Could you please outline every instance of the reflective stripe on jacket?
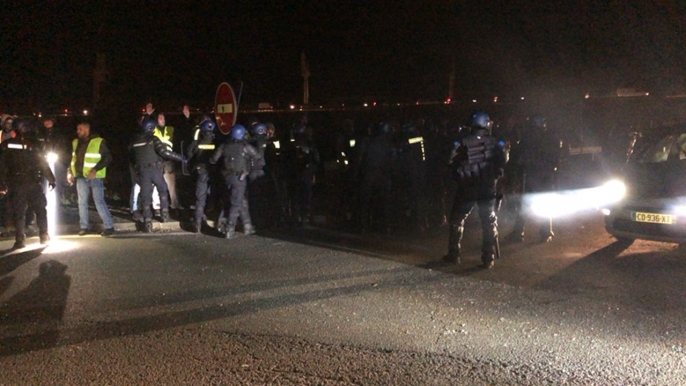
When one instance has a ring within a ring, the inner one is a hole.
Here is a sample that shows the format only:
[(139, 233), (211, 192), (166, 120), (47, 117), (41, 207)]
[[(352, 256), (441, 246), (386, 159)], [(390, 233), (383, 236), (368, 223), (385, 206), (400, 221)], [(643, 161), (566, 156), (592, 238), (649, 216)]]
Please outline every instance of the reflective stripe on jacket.
[[(101, 159), (100, 146), (103, 138), (97, 137), (89, 141), (83, 162), (83, 169), (82, 173), (84, 177), (87, 177), (91, 169), (96, 166)], [(73, 149), (71, 163), (71, 167), (72, 175), (76, 176), (76, 150), (78, 146), (78, 139), (73, 139)], [(102, 168), (96, 172), (96, 178), (105, 178), (106, 174), (106, 168)]]
[(157, 137), (171, 150), (173, 149), (173, 145), (172, 141), (173, 139), (174, 127), (170, 126), (165, 126), (161, 128), (157, 125), (154, 130), (154, 135)]

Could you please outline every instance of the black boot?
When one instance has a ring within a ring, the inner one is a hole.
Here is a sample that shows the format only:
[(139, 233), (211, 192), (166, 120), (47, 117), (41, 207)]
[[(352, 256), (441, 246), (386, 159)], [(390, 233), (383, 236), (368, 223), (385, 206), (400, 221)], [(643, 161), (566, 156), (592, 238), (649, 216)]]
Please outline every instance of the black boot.
[(246, 224), (244, 224), (244, 234), (247, 235), (251, 235), (256, 233), (255, 227), (252, 224), (248, 223)]
[(201, 233), (202, 222), (201, 218), (200, 220), (196, 219), (193, 224), (192, 227), (192, 232), (197, 234)]
[(448, 253), (450, 254), (446, 254), (442, 259), (442, 260), (444, 263), (453, 264), (460, 264), (461, 262), (459, 255), (452, 254)]
[(16, 238), (15, 242), (12, 248), (13, 250), (20, 249), (25, 247), (24, 238)]
[(481, 259), (482, 263), (480, 267), (484, 269), (489, 269), (493, 267), (494, 265), (494, 255), (492, 254), (483, 254)]
[(231, 239), (235, 238), (236, 235), (235, 230), (235, 224), (227, 224), (226, 226), (225, 233), (224, 235), (225, 239)]
[(162, 209), (161, 211), (160, 218), (160, 222), (163, 223), (169, 222), (170, 218), (169, 209)]
[(524, 240), (524, 232), (522, 231), (513, 230), (512, 232), (505, 237), (505, 241), (509, 243), (522, 243)]
[(449, 224), (449, 240), (448, 253), (444, 256), (443, 261), (447, 263), (458, 264), (460, 263), (461, 247), (461, 241), (464, 230), (464, 227), (459, 224)]

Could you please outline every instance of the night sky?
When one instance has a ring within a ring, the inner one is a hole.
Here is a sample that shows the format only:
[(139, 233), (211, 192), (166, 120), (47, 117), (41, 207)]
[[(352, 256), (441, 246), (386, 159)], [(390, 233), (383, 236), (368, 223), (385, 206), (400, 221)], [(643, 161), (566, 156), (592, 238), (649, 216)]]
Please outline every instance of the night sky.
[(456, 86), (459, 98), (538, 96), (577, 97), (589, 92), (596, 95), (613, 93), (618, 87), (631, 87), (656, 93), (685, 93), (686, 85), (686, 1), (574, 1), (558, 2), (484, 1), (251, 1), (222, 1), (214, 6), (197, 1), (156, 2), (146, 5), (114, 1), (92, 2), (91, 6), (71, 1), (33, 2), (3, 2), (2, 38), (0, 42), (0, 107), (4, 113), (89, 108), (92, 103), (92, 78), (96, 52), (106, 53), (111, 82), (106, 96), (122, 104), (142, 107), (147, 100), (172, 109), (185, 102), (200, 106), (211, 106), (217, 85), (224, 80), (235, 86), (244, 81), (243, 103), (267, 102), (285, 104), (302, 102), (301, 52), (306, 52), (310, 67), (310, 100), (317, 104), (368, 97), (387, 101), (440, 100), (448, 96), (448, 77), (454, 60), (457, 69)]

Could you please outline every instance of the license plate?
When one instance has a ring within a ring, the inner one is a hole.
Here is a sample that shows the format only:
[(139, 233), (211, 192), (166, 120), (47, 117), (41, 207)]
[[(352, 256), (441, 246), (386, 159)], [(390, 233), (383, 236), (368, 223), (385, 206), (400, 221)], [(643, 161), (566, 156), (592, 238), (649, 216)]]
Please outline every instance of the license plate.
[(667, 214), (662, 214), (639, 212), (632, 212), (632, 220), (638, 222), (652, 223), (661, 224), (670, 224), (668, 225), (676, 224), (676, 216)]

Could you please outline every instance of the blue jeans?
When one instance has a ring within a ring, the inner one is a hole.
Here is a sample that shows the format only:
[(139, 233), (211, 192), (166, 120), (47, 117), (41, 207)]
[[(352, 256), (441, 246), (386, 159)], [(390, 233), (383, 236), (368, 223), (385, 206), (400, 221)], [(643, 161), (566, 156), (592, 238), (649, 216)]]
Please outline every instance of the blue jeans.
[(88, 204), (90, 195), (92, 191), (94, 202), (99, 215), (107, 229), (113, 228), (113, 221), (105, 201), (104, 195), (103, 180), (102, 178), (96, 178), (91, 180), (86, 178), (76, 178), (80, 223), (80, 229), (87, 229), (89, 226), (89, 217)]

